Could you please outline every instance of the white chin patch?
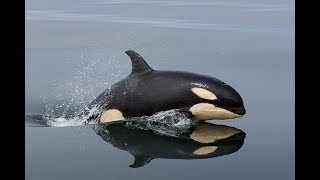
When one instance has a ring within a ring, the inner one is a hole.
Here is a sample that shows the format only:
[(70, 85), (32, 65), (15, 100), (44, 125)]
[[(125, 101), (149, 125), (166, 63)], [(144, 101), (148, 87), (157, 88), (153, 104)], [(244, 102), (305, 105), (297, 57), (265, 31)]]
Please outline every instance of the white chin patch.
[(201, 98), (209, 100), (212, 100), (217, 99), (216, 95), (213, 93), (203, 88), (201, 88), (195, 87), (191, 89), (192, 92)]
[(101, 115), (100, 118), (100, 122), (108, 122), (117, 121), (125, 119), (123, 116), (122, 112), (116, 109), (107, 109), (109, 110), (104, 110)]
[(222, 108), (214, 106), (213, 104), (205, 103), (199, 103), (194, 105), (188, 110), (199, 120), (204, 120), (221, 119), (219, 120), (226, 119), (231, 119), (241, 117), (241, 115), (236, 114), (232, 112)]
[(204, 146), (206, 147), (202, 147), (198, 149), (193, 152), (194, 155), (206, 155), (210, 153), (212, 153), (219, 147), (213, 146)]

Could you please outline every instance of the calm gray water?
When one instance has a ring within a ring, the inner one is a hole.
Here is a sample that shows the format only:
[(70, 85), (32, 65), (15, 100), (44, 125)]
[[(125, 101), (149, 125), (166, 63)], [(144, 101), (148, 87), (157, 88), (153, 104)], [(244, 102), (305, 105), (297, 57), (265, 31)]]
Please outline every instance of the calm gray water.
[[(227, 145), (221, 145), (229, 154), (201, 159), (168, 158), (179, 150), (187, 153), (189, 143), (187, 139), (185, 144), (177, 145), (179, 138), (169, 140), (149, 133), (139, 139), (143, 145), (150, 138), (156, 140), (148, 142), (141, 151), (158, 151), (159, 156), (140, 168), (130, 168), (135, 158), (126, 150), (121, 150), (118, 145), (109, 142), (90, 125), (78, 125), (77, 119), (70, 122), (58, 121), (53, 125), (58, 127), (36, 127), (30, 123), (30, 119), (26, 117), (26, 180), (75, 179), (174, 179), (277, 179), (281, 180), (294, 179), (294, 138), (295, 118), (294, 81), (295, 77), (294, 48), (294, 0), (263, 0), (259, 1), (247, 0), (213, 1), (205, 0), (196, 1), (178, 0), (169, 1), (147, 0), (115, 0), (111, 1), (101, 0), (58, 0), (54, 1), (42, 0), (26, 0), (26, 84), (25, 88), (26, 100), (26, 114), (45, 114), (58, 115), (67, 114), (83, 107), (102, 91), (131, 72), (131, 62), (124, 52), (130, 49), (138, 51), (153, 69), (188, 71), (217, 77), (234, 87), (241, 94), (248, 112), (244, 117), (232, 120), (221, 121), (213, 120), (208, 123), (221, 124), (242, 130), (246, 135), (242, 146), (236, 146), (239, 140)], [(129, 151), (137, 151), (136, 147)], [(172, 152), (165, 156), (171, 148)], [(154, 147), (147, 147), (153, 143)]]

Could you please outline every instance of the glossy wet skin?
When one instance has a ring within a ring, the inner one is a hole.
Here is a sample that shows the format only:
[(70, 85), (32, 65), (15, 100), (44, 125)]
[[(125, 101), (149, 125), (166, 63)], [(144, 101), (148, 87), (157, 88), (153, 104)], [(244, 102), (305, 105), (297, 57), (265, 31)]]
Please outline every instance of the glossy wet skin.
[(245, 114), (246, 112), (243, 102), (243, 101), (240, 95), (236, 90), (226, 83), (216, 78), (207, 76), (208, 77), (204, 77), (202, 74), (201, 78), (199, 78), (198, 82), (199, 81), (206, 85), (205, 88), (216, 95), (217, 99), (211, 100), (206, 100), (206, 103), (207, 102), (216, 106), (216, 107), (220, 107), (227, 110), (232, 112), (241, 116)]
[[(111, 114), (106, 110), (110, 109), (120, 111), (124, 118), (131, 117), (150, 116), (157, 112), (173, 109), (177, 109), (191, 117), (194, 117), (201, 120), (220, 119), (230, 119), (240, 117), (246, 113), (242, 99), (238, 92), (229, 85), (218, 79), (210, 76), (187, 72), (154, 70), (146, 63), (142, 57), (133, 51), (126, 51), (133, 63), (133, 68), (132, 72), (129, 76), (112, 86), (111, 90), (107, 90), (99, 95), (90, 105), (100, 104), (105, 111), (105, 114)], [(207, 98), (200, 93), (205, 92), (211, 94), (213, 98)], [(193, 87), (199, 89), (198, 93), (193, 91)], [(107, 117), (108, 121), (113, 118)]]

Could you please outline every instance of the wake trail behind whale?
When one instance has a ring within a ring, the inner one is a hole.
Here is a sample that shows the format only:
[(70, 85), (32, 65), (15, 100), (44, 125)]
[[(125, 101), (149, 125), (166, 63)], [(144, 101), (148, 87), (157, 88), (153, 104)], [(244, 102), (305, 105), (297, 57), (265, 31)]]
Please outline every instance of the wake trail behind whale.
[(88, 119), (97, 113), (97, 107), (94, 107), (88, 110), (87, 109), (87, 113), (83, 113), (75, 112), (74, 115), (67, 116), (67, 115), (56, 116), (48, 114), (28, 114), (25, 116), (29, 118), (29, 122), (31, 122), (35, 124), (41, 125), (49, 127), (62, 127), (73, 126), (77, 126), (97, 123), (94, 121), (88, 121)]

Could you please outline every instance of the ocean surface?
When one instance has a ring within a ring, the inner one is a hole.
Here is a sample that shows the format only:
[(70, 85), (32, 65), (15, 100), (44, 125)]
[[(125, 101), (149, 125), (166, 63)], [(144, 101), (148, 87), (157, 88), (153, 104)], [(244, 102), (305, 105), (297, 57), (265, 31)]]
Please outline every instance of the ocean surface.
[[(201, 0), (197, 1), (187, 0), (113, 0), (109, 1), (103, 0), (27, 0), (25, 11), (26, 36), (25, 85), (26, 117), (25, 176), (27, 180), (61, 180), (108, 179), (112, 180), (135, 179), (175, 179), (209, 179), (232, 180), (236, 179), (283, 180), (295, 179), (295, 153), (294, 149), (295, 131), (295, 90), (294, 37), (295, 29), (294, 18), (295, 8), (293, 0), (263, 0), (259, 1), (247, 0)], [(221, 79), (236, 89), (242, 95), (247, 114), (241, 118), (230, 120), (213, 120), (193, 126), (190, 119), (178, 115), (173, 111), (164, 112), (148, 118), (144, 124), (137, 124), (136, 121), (101, 125), (92, 123), (85, 126), (85, 117), (67, 118), (82, 111), (95, 97), (131, 72), (131, 63), (124, 51), (133, 50), (139, 53), (153, 69), (185, 71), (209, 75)], [(206, 132), (206, 138), (198, 139), (202, 132)], [(173, 123), (168, 125), (170, 118), (176, 119)], [(198, 141), (211, 141), (205, 143)]]

